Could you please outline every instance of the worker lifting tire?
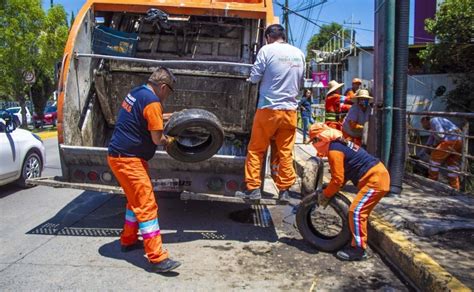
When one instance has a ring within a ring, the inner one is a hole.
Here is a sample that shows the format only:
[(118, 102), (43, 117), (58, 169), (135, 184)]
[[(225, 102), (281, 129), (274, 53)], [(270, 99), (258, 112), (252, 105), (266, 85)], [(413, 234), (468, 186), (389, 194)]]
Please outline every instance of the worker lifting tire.
[(301, 186), (301, 196), (305, 197), (315, 193), (317, 189), (317, 186), (322, 186), (322, 182), (324, 173), (324, 163), (322, 159), (318, 157), (311, 157), (306, 161), (302, 177)]
[(173, 114), (167, 124), (165, 125), (164, 134), (174, 138), (167, 146), (166, 150), (169, 155), (178, 161), (191, 163), (204, 161), (210, 158), (217, 153), (222, 146), (224, 141), (224, 133), (222, 125), (215, 115), (205, 110), (199, 109), (187, 109)]
[(330, 202), (326, 209), (320, 208), (317, 204), (317, 194), (306, 196), (301, 202), (296, 213), (296, 222), (298, 230), (304, 239), (311, 245), (320, 251), (329, 252), (333, 252), (339, 250), (348, 244), (351, 238), (348, 219), (348, 213), (350, 201), (342, 195), (337, 193)]

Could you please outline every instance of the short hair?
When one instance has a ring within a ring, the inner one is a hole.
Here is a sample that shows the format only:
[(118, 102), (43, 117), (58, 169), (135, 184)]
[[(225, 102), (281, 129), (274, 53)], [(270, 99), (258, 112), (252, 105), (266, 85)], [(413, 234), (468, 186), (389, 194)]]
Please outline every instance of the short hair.
[(165, 84), (169, 86), (172, 91), (174, 91), (174, 84), (176, 83), (176, 79), (174, 75), (168, 68), (164, 67), (159, 67), (152, 73), (147, 82), (158, 86), (161, 84)]
[(285, 30), (283, 26), (279, 24), (273, 24), (269, 26), (268, 26), (265, 31), (264, 34), (265, 37), (270, 37), (274, 39), (280, 39), (280, 38), (286, 41), (286, 34)]

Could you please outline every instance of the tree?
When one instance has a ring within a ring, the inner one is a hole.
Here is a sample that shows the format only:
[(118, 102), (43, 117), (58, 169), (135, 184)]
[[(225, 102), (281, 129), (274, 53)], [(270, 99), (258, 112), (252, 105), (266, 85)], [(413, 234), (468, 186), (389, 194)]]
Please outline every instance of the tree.
[[(315, 56), (312, 50), (319, 50), (323, 48), (323, 46), (327, 44), (329, 40), (330, 40), (336, 35), (340, 34), (343, 28), (340, 24), (334, 22), (327, 25), (322, 25), (318, 33), (312, 36), (309, 41), (307, 45), (307, 59), (311, 59), (315, 57)], [(349, 36), (349, 32), (344, 30), (344, 37), (347, 39)], [(340, 42), (338, 42), (336, 48), (340, 47)]]
[(437, 42), (432, 44), (428, 44), (426, 49), (420, 51), (419, 55), (431, 72), (456, 74), (457, 87), (447, 94), (448, 108), (453, 111), (474, 111), (474, 19), (474, 2), (471, 0), (446, 0), (440, 7), (434, 18), (425, 20), (425, 30), (437, 37)]
[[(51, 95), (54, 82), (54, 66), (56, 61), (61, 59), (68, 31), (66, 14), (62, 6), (56, 5), (51, 8), (46, 15), (42, 8), (40, 0), (10, 0), (2, 3), (0, 10), (0, 81), (0, 90), (3, 94), (12, 96), (17, 100), (24, 111), (27, 93), (30, 87), (24, 83), (23, 72), (33, 70), (37, 76), (37, 83), (31, 88), (34, 93), (33, 102), (43, 108), (47, 98)], [(26, 127), (26, 119), (24, 115), (22, 123)]]

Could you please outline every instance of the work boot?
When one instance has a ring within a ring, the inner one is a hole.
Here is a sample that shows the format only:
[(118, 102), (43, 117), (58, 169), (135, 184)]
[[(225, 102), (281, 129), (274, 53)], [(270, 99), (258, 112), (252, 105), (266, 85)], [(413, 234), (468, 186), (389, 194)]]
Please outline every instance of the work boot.
[(346, 261), (358, 261), (365, 260), (367, 259), (367, 255), (366, 250), (360, 247), (355, 247), (349, 246), (337, 252), (336, 257), (341, 260)]
[(151, 271), (152, 271), (156, 273), (164, 273), (169, 272), (181, 266), (181, 262), (177, 261), (168, 258), (158, 263), (151, 263)]
[(135, 243), (130, 245), (121, 245), (121, 252), (125, 252), (124, 253), (139, 249), (141, 249), (145, 246), (143, 246), (143, 241), (140, 241), (140, 240)]
[(254, 190), (236, 191), (235, 193), (235, 197), (242, 198), (242, 199), (259, 200), (262, 198), (260, 189), (254, 189)]
[(288, 189), (284, 190), (280, 190), (279, 193), (279, 201), (284, 203), (288, 203), (290, 202), (290, 198), (289, 191)]

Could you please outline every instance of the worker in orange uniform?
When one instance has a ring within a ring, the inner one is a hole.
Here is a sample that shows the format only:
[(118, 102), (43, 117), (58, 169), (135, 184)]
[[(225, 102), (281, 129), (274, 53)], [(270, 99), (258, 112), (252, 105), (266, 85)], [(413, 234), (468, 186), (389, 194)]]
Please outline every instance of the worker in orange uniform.
[(303, 85), (305, 65), (305, 57), (302, 51), (286, 42), (286, 36), (284, 28), (278, 24), (268, 26), (264, 33), (267, 44), (260, 49), (257, 55), (256, 60), (251, 70), (249, 81), (253, 83), (260, 83), (259, 98), (252, 129), (245, 166), (245, 173), (246, 191), (236, 191), (234, 196), (254, 200), (261, 200), (261, 173), (264, 157), (271, 140), (274, 139), (277, 157), (271, 161), (278, 161), (275, 171), (276, 185), (279, 190), (279, 199), (283, 202), (289, 202), (289, 189), (295, 182), (296, 176), (293, 164), (292, 152), (296, 136), (298, 96), (300, 89)]
[(345, 83), (339, 83), (333, 80), (328, 83), (328, 91), (326, 95), (325, 106), (325, 121), (328, 126), (340, 130), (342, 129), (341, 123), (343, 119), (343, 111), (348, 111), (347, 105), (344, 105), (345, 96), (341, 95), (340, 91), (344, 84)]
[(370, 108), (369, 103), (373, 98), (370, 96), (368, 91), (360, 88), (352, 99), (353, 104), (343, 122), (342, 127), (342, 131), (345, 139), (353, 142), (359, 146), (363, 145), (362, 144), (362, 140), (363, 132), (365, 125), (368, 121), (370, 116)]
[(352, 81), (352, 87), (346, 90), (346, 91), (344, 94), (345, 97), (346, 95), (346, 103), (354, 103), (354, 101), (352, 101), (352, 98), (355, 97), (357, 91), (359, 90), (362, 83), (361, 79), (357, 78), (354, 78)]
[[(424, 129), (434, 131), (437, 133), (431, 133), (426, 146), (436, 147), (437, 148), (431, 152), (431, 158), (429, 172), (429, 178), (433, 180), (438, 180), (439, 174), (439, 167), (444, 163), (446, 163), (448, 170), (448, 177), (449, 185), (453, 188), (459, 190), (460, 186), (459, 173), (460, 169), (459, 165), (461, 158), (461, 153), (463, 144), (460, 136), (461, 130), (456, 125), (446, 118), (438, 117), (431, 118), (428, 116), (421, 118), (421, 123)], [(425, 152), (424, 148), (421, 152)]]
[(151, 74), (146, 84), (133, 89), (125, 98), (120, 109), (114, 131), (108, 149), (108, 162), (112, 171), (125, 193), (127, 200), (125, 219), (125, 223), (120, 240), (124, 252), (142, 247), (137, 234), (139, 230), (143, 239), (144, 250), (151, 265), (151, 270), (160, 273), (168, 272), (180, 266), (180, 262), (169, 259), (167, 251), (163, 249), (160, 228), (158, 221), (158, 208), (155, 198), (151, 181), (148, 172), (148, 161), (154, 156), (157, 145), (167, 145), (167, 138), (163, 134), (163, 121), (162, 104), (172, 93), (176, 79), (168, 69), (161, 67)]
[(329, 183), (318, 196), (318, 204), (325, 208), (329, 203), (332, 197), (350, 180), (360, 190), (350, 206), (348, 218), (350, 229), (352, 233), (352, 241), (351, 245), (337, 252), (336, 256), (342, 260), (353, 261), (366, 259), (367, 237), (367, 220), (372, 210), (382, 197), (389, 191), (390, 185), (390, 179), (388, 171), (380, 161), (352, 142), (344, 139), (341, 132), (326, 125), (321, 123), (317, 123), (312, 126), (310, 130), (310, 139), (317, 151), (323, 156), (327, 156), (330, 167), (331, 179)]

